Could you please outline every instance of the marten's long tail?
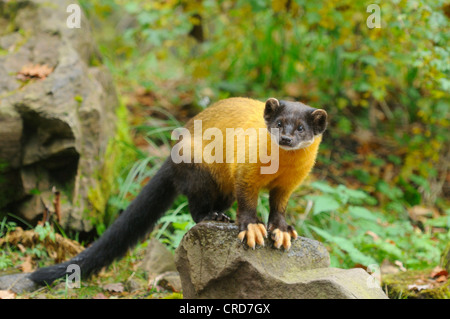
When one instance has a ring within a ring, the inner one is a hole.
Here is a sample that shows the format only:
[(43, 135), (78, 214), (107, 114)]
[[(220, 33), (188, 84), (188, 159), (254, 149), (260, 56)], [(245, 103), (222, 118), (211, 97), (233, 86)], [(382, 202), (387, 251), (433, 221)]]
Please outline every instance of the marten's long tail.
[[(66, 262), (43, 268), (38, 269), (29, 276), (30, 279), (39, 284), (51, 284), (55, 279), (66, 277), (67, 267), (72, 264), (79, 265), (81, 272), (81, 277), (86, 278), (98, 272), (104, 267), (109, 265), (115, 260), (124, 256), (127, 252), (132, 247), (147, 234), (149, 233), (159, 218), (169, 209), (177, 195), (177, 192), (172, 178), (173, 172), (168, 158), (161, 168), (129, 206), (106, 231), (97, 241), (78, 255)], [(71, 270), (68, 274), (72, 274)]]

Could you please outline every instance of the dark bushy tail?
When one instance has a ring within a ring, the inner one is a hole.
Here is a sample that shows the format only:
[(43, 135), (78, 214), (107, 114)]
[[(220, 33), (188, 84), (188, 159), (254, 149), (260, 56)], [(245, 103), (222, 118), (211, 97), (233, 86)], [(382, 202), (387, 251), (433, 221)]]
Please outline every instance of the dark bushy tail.
[(66, 276), (67, 267), (71, 264), (76, 264), (80, 266), (81, 272), (81, 276), (85, 278), (100, 271), (104, 267), (110, 265), (113, 261), (122, 257), (126, 254), (128, 250), (137, 244), (137, 242), (150, 232), (156, 222), (171, 206), (177, 194), (177, 192), (172, 177), (173, 171), (170, 166), (170, 157), (129, 206), (106, 231), (97, 241), (78, 255), (67, 262), (39, 269), (32, 273), (29, 278), (39, 284), (50, 284), (55, 280)]

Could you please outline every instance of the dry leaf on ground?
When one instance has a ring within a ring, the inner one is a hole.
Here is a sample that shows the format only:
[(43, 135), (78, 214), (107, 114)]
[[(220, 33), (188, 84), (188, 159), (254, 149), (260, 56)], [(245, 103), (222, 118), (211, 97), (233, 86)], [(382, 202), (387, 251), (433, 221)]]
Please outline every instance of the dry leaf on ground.
[(20, 265), (21, 271), (25, 273), (29, 273), (33, 271), (34, 268), (32, 260), (32, 256), (31, 255), (27, 255), (29, 256), (26, 256), (24, 262)]
[(0, 299), (14, 299), (16, 295), (14, 292), (7, 290), (0, 290)]
[(448, 277), (448, 272), (446, 270), (439, 266), (438, 266), (434, 268), (430, 275), (431, 278), (438, 278), (444, 276), (444, 277)]
[(398, 266), (400, 270), (404, 272), (408, 270), (404, 267), (404, 266), (402, 262), (398, 260), (397, 260), (393, 263)]
[(43, 65), (35, 64), (37, 65), (28, 64), (24, 66), (23, 66), (21, 70), (18, 72), (17, 77), (20, 80), (26, 80), (35, 78), (40, 79), (44, 79), (53, 72), (53, 68), (52, 68), (47, 65)]
[(40, 240), (39, 235), (33, 230), (24, 231), (21, 227), (17, 227), (14, 231), (9, 233), (4, 237), (0, 239), (0, 247), (2, 247), (6, 244), (17, 246), (21, 245), (28, 248), (33, 248), (40, 243), (44, 245), (48, 254), (58, 262), (62, 261), (77, 255), (85, 248), (75, 241), (64, 237), (59, 234), (55, 234), (55, 239), (54, 241), (49, 238), (45, 238), (44, 240)]
[(448, 278), (447, 276), (443, 275), (439, 276), (437, 279), (436, 277), (436, 282), (441, 283), (446, 282)]
[(412, 285), (408, 285), (408, 290), (418, 291), (418, 292), (422, 290), (429, 289), (430, 289), (433, 287), (429, 284), (421, 285), (413, 284)]
[(107, 284), (102, 287), (105, 290), (111, 292), (116, 292), (120, 293), (124, 291), (124, 287), (122, 283), (110, 283), (112, 284)]
[(366, 232), (366, 234), (372, 237), (374, 241), (376, 241), (380, 239), (380, 237), (375, 233), (369, 230), (369, 231)]

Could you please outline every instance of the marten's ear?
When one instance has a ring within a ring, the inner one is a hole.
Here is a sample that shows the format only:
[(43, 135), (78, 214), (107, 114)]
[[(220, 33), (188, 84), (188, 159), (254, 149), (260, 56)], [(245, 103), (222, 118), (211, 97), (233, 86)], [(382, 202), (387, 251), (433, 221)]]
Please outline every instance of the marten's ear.
[(266, 101), (265, 106), (264, 117), (266, 121), (269, 121), (272, 116), (275, 112), (277, 110), (280, 108), (280, 102), (275, 98), (270, 98)]
[(322, 134), (325, 130), (327, 126), (327, 113), (325, 110), (321, 109), (315, 109), (311, 114), (312, 120), (312, 124), (314, 135), (318, 135)]

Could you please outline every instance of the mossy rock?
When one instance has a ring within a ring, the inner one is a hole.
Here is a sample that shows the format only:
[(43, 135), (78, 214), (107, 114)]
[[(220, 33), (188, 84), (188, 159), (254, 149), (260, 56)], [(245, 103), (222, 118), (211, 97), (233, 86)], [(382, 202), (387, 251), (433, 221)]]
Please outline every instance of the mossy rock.
[[(384, 275), (382, 279), (382, 286), (387, 292), (389, 298), (396, 299), (450, 299), (450, 289), (449, 291), (450, 280), (443, 283), (437, 283), (428, 276), (432, 273), (432, 268), (427, 270), (414, 270), (393, 274)], [(412, 285), (416, 285), (419, 289), (414, 289)], [(429, 289), (424, 287), (429, 286)]]
[(134, 151), (126, 145), (132, 144), (128, 122), (128, 112), (125, 105), (122, 102), (117, 109), (116, 114), (117, 119), (116, 126), (117, 127), (115, 136), (110, 140), (106, 149), (103, 164), (95, 174), (96, 178), (99, 182), (93, 187), (89, 189), (88, 198), (90, 204), (91, 210), (87, 211), (84, 217), (89, 220), (94, 225), (105, 224), (110, 217), (109, 215), (114, 215), (117, 211), (111, 212), (107, 211), (108, 205), (108, 201), (113, 191), (119, 188), (117, 179), (119, 175), (121, 168), (126, 166), (135, 160), (135, 156)]
[(189, 299), (228, 299), (232, 298), (245, 299), (355, 299), (382, 299), (387, 298), (381, 288), (373, 284), (373, 279), (368, 273), (361, 269), (347, 269), (329, 268), (330, 261), (328, 252), (320, 242), (307, 238), (299, 237), (294, 241), (289, 251), (274, 248), (271, 239), (266, 239), (264, 247), (259, 246), (253, 250), (237, 238), (239, 229), (237, 225), (227, 223), (211, 222), (201, 222), (189, 230), (176, 250), (175, 260), (180, 276), (183, 289), (183, 297)]
[(447, 249), (444, 249), (441, 260), (441, 264), (442, 268), (446, 269), (448, 273), (449, 272), (450, 274), (450, 243), (449, 243), (446, 248)]
[[(119, 128), (126, 122), (119, 118), (119, 108), (125, 109), (120, 103), (115, 89), (113, 80), (99, 53), (86, 16), (81, 14), (81, 30), (67, 27), (67, 7), (74, 1), (66, 0), (12, 0), (0, 2), (0, 216), (9, 212), (33, 225), (42, 218), (42, 201), (49, 207), (54, 199), (51, 189), (54, 185), (60, 192), (62, 205), (60, 225), (67, 231), (87, 233), (103, 222), (109, 196), (116, 187), (115, 180), (125, 156), (122, 150), (123, 133), (128, 128)], [(45, 67), (47, 74), (38, 78), (16, 77), (25, 70)]]

